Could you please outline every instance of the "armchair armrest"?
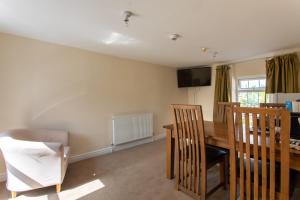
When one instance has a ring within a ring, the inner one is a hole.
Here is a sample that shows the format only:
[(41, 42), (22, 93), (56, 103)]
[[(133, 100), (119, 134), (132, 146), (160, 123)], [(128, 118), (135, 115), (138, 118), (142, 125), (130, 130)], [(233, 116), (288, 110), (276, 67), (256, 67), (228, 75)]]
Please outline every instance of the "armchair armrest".
[(7, 137), (2, 137), (0, 140), (1, 149), (5, 152), (15, 154), (20, 153), (29, 155), (30, 154), (35, 155), (33, 154), (37, 154), (41, 156), (60, 156), (63, 152), (63, 146), (61, 143), (47, 142), (40, 142), (30, 141), (18, 140)]
[(60, 143), (64, 145), (64, 146), (68, 146), (69, 140), (69, 133), (66, 131), (59, 130), (39, 129), (12, 129), (4, 132), (0, 134), (0, 138), (5, 137), (9, 137), (13, 139), (25, 141), (39, 142), (52, 143)]
[(69, 133), (66, 131), (58, 130), (40, 129), (33, 129), (32, 132), (37, 140), (37, 141), (44, 142), (49, 142), (60, 143), (64, 145), (64, 146), (68, 146), (69, 142)]

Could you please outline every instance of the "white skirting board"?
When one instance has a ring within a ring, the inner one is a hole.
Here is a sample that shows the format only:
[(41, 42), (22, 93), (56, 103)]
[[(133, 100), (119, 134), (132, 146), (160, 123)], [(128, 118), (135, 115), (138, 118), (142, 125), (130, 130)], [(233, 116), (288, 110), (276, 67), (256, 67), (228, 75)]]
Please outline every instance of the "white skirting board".
[[(126, 144), (115, 146), (111, 146), (103, 148), (93, 151), (77, 155), (71, 156), (70, 159), (70, 163), (74, 163), (79, 161), (91, 158), (96, 157), (107, 154), (114, 152), (112, 151), (117, 151), (125, 149), (132, 148), (132, 147), (148, 143), (159, 140), (164, 139), (166, 135), (165, 133), (161, 133), (163, 134), (155, 135), (154, 136), (148, 138), (136, 141)], [(0, 182), (4, 182), (6, 179), (6, 175), (7, 174), (3, 173), (1, 174), (0, 175)]]
[(165, 132), (158, 135), (154, 135), (153, 137), (153, 141), (155, 141), (163, 139), (166, 137), (166, 133)]
[(153, 137), (149, 137), (144, 139), (134, 141), (132, 142), (122, 144), (114, 146), (113, 147), (113, 151), (118, 151), (130, 148), (144, 144), (149, 143), (154, 141)]
[(87, 159), (103, 155), (107, 154), (112, 153), (112, 147), (110, 146), (108, 147), (102, 148), (97, 150), (81, 154), (72, 156), (70, 158), (70, 163), (72, 163)]

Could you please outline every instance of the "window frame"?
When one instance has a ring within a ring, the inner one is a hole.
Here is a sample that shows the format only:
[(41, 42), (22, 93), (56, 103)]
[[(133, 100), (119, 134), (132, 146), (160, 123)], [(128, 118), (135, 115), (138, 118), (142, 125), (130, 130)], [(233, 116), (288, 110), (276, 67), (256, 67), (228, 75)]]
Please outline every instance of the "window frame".
[[(263, 87), (255, 88), (241, 88), (240, 82), (244, 80), (250, 81), (251, 80), (258, 80), (265, 79), (266, 81), (266, 77), (264, 76), (253, 76), (251, 77), (238, 77), (236, 80), (236, 99), (238, 102), (239, 98), (239, 93), (242, 92), (265, 92), (265, 87), (261, 88)], [(268, 102), (269, 98), (270, 97), (266, 96), (266, 102)], [(266, 93), (264, 94), (267, 95)]]

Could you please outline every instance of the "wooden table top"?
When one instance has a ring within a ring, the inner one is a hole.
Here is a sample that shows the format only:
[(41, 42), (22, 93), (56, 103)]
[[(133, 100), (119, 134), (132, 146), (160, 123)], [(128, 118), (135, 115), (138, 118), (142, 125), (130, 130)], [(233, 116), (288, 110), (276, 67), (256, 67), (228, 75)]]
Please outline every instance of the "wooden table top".
[[(207, 144), (220, 147), (222, 148), (229, 149), (229, 145), (227, 129), (227, 125), (223, 123), (208, 121), (204, 121), (204, 125), (206, 142)], [(169, 125), (164, 125), (163, 128), (173, 130), (174, 128), (173, 124), (167, 124)], [(174, 137), (173, 133), (172, 136), (173, 137)]]
[[(231, 148), (229, 146), (228, 133), (227, 124), (221, 123), (220, 122), (204, 121), (204, 127), (206, 140), (206, 144), (215, 146), (227, 149)], [(291, 148), (290, 151), (290, 153), (298, 155), (300, 155), (300, 151)], [(163, 126), (163, 128), (173, 130), (174, 128), (173, 124), (170, 124)], [(174, 137), (173, 132), (172, 130), (172, 137)]]

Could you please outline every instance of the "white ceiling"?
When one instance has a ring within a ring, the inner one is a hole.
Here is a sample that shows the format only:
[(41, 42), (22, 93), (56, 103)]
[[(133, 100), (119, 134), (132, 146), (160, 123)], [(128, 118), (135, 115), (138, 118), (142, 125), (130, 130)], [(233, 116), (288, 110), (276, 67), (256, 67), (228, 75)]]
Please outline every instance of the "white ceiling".
[[(124, 57), (148, 62), (177, 67), (199, 65), (245, 59), (254, 56), (284, 49), (300, 47), (300, 0), (294, 0), (172, 0), (22, 0), (0, 0), (0, 31), (61, 44), (77, 47), (120, 57)], [(122, 11), (129, 10), (137, 14), (130, 19), (129, 27), (124, 26)], [(169, 39), (170, 33), (177, 33), (183, 36), (175, 42)], [(210, 48), (207, 54), (200, 51), (202, 46)], [(215, 59), (211, 54), (215, 51), (219, 52)]]

